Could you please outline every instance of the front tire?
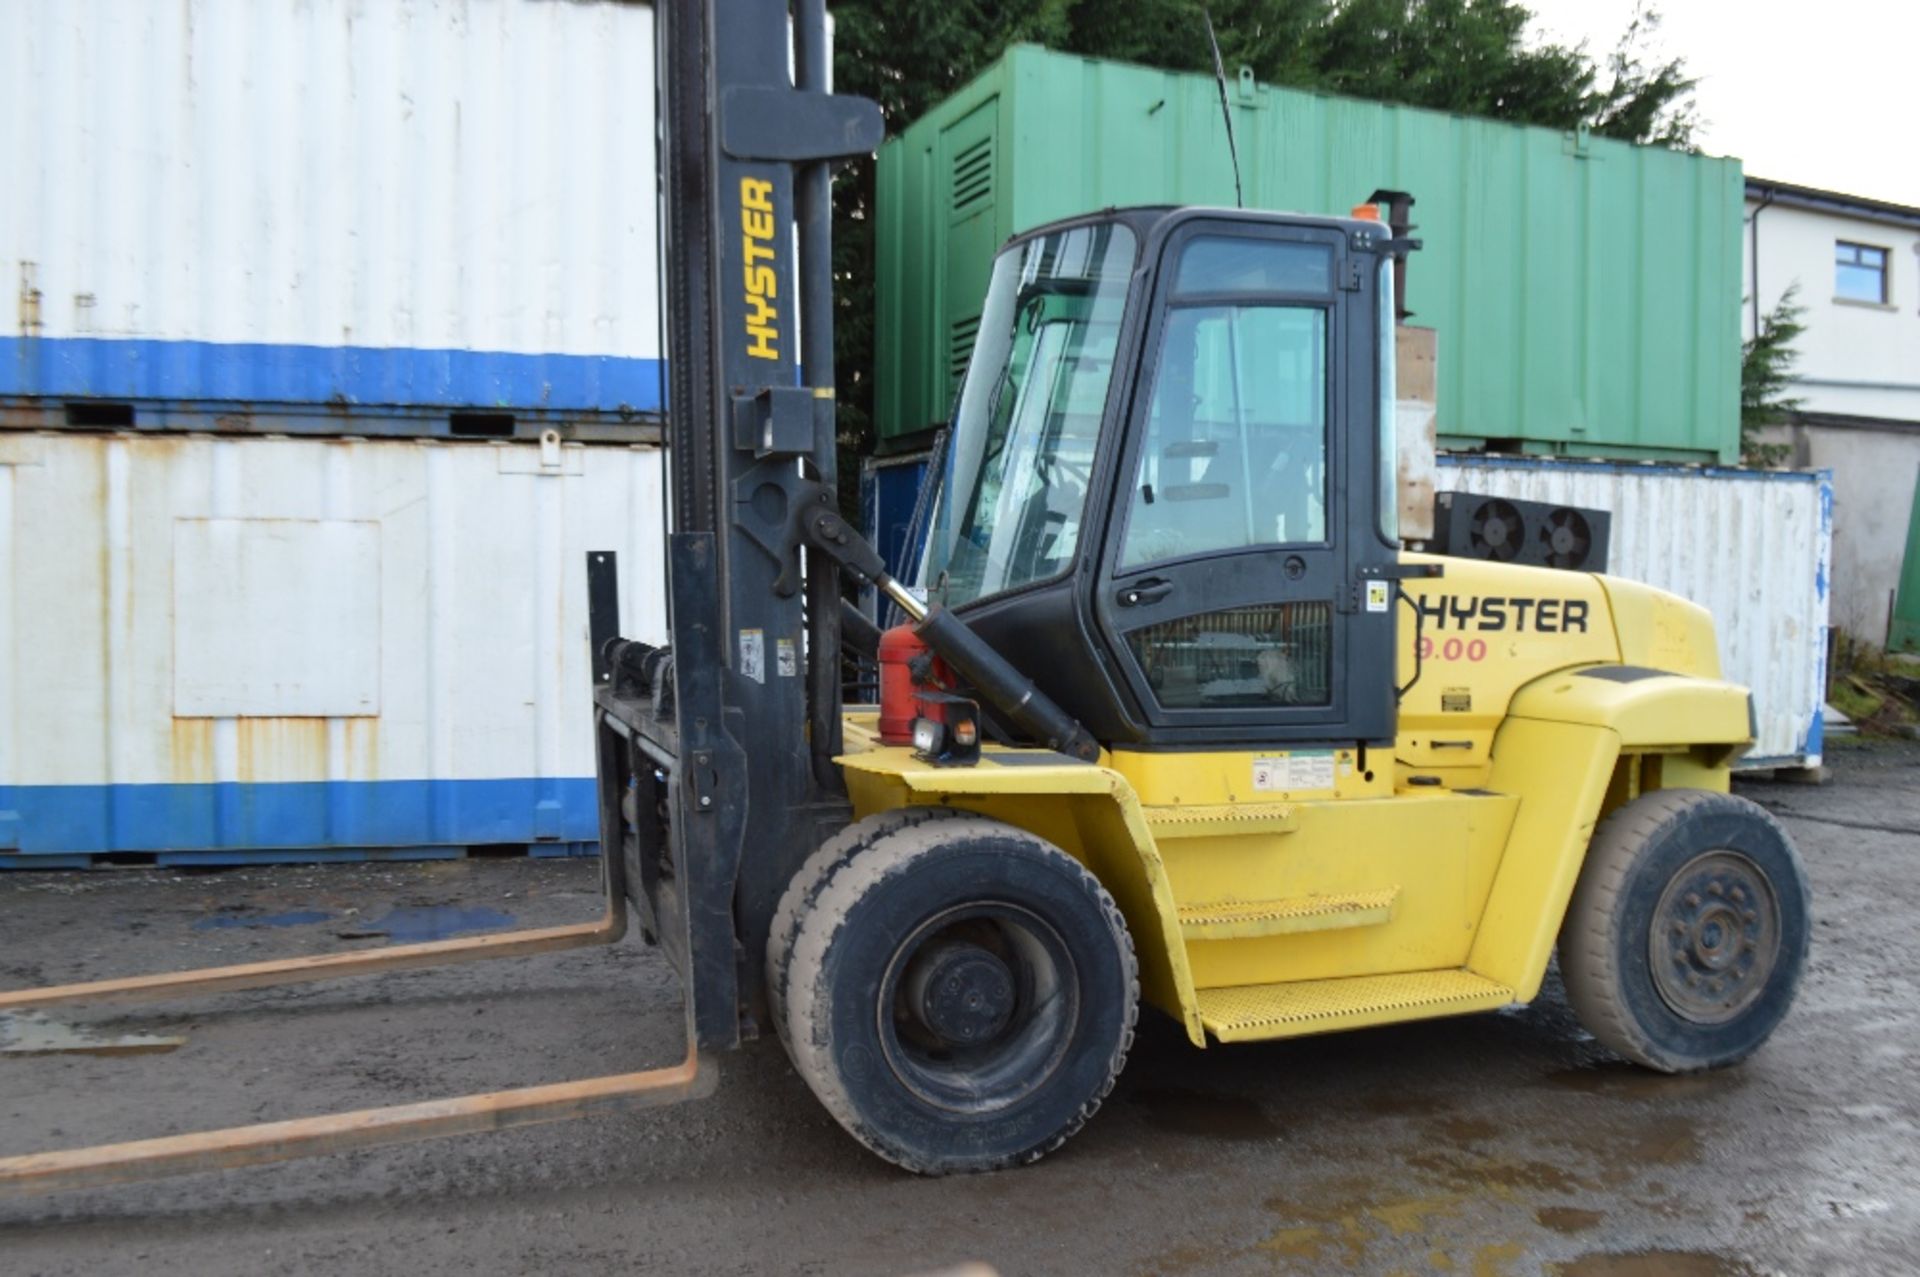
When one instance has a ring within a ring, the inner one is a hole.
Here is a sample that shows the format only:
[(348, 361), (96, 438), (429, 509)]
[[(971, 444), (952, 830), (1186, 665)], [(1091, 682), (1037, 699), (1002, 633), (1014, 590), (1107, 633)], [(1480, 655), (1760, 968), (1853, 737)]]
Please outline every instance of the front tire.
[(1785, 831), (1764, 809), (1744, 799), (1708, 791), (1674, 790), (1646, 794), (1611, 814), (1595, 834), (1559, 939), (1560, 966), (1569, 1001), (1581, 1021), (1599, 1041), (1632, 1061), (1666, 1073), (1690, 1072), (1727, 1065), (1746, 1058), (1769, 1037), (1791, 1007), (1810, 942), (1809, 889), (1801, 861)]
[(778, 1035), (791, 1051), (788, 1025), (787, 1004), (790, 958), (802, 919), (830, 880), (853, 855), (899, 830), (928, 822), (967, 814), (948, 807), (910, 806), (876, 813), (848, 825), (823, 843), (796, 871), (780, 901), (769, 931), (765, 962), (770, 1013)]
[(928, 1174), (992, 1170), (1037, 1160), (1079, 1130), (1110, 1090), (1132, 1041), (1138, 1001), (1138, 966), (1124, 920), (1098, 880), (1060, 849), (1018, 828), (970, 815), (891, 831), (847, 857), (802, 915), (787, 964), (787, 1037), (796, 1067), (835, 1118), (870, 1150), (906, 1169)]

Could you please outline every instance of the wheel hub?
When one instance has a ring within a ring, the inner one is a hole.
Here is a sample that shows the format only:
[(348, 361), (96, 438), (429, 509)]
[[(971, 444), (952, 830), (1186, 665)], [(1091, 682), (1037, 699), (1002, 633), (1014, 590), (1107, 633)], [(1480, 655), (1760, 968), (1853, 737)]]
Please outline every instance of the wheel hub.
[(952, 1046), (973, 1046), (992, 1041), (1008, 1026), (1016, 1004), (1016, 987), (1013, 974), (1001, 958), (979, 945), (951, 941), (919, 955), (908, 977), (908, 996), (918, 1019), (934, 1035)]
[(1655, 911), (1649, 958), (1655, 985), (1663, 1000), (1678, 1014), (1697, 1023), (1714, 1024), (1731, 1020), (1755, 1000), (1764, 988), (1779, 953), (1778, 906), (1770, 883), (1752, 860), (1732, 851), (1713, 851), (1695, 858), (1671, 878)]

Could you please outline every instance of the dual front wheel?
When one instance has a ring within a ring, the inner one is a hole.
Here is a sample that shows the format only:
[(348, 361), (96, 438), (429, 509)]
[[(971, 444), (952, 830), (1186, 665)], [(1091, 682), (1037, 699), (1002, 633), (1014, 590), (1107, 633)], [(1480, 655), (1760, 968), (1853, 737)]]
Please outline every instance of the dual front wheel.
[(810, 857), (787, 891), (770, 935), (768, 969), (773, 1007), (796, 1067), (836, 1119), (864, 1144), (889, 1161), (921, 1173), (988, 1170), (1032, 1161), (1057, 1147), (1090, 1117), (1112, 1086), (1132, 1040), (1138, 997), (1138, 967), (1124, 920), (1098, 880), (1060, 849), (1024, 831), (988, 819), (936, 809), (908, 809), (858, 821)]

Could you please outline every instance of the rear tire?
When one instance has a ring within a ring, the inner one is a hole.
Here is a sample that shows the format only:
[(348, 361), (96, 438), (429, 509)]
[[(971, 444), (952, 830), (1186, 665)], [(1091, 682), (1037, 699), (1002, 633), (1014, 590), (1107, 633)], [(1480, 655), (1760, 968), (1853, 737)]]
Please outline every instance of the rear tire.
[(1595, 834), (1560, 935), (1560, 966), (1569, 1001), (1581, 1021), (1599, 1041), (1632, 1061), (1666, 1073), (1690, 1072), (1732, 1064), (1747, 1057), (1771, 1035), (1792, 1004), (1810, 942), (1809, 891), (1804, 868), (1785, 830), (1764, 809), (1744, 799), (1707, 791), (1677, 790), (1647, 794), (1612, 813)]
[(970, 815), (891, 831), (851, 854), (802, 914), (789, 961), (787, 1033), (795, 1066), (838, 1122), (872, 1151), (906, 1169), (925, 1174), (991, 1170), (1031, 1162), (1058, 1147), (1090, 1117), (1110, 1090), (1131, 1044), (1137, 1012), (1139, 968), (1123, 918), (1098, 879), (1060, 849), (1018, 828)]

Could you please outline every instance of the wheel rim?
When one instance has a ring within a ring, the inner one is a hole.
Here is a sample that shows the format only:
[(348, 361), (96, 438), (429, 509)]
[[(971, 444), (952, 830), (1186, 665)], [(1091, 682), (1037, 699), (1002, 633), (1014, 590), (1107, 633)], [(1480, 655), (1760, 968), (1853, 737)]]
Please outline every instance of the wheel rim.
[(1675, 1013), (1698, 1024), (1719, 1024), (1735, 1018), (1760, 996), (1778, 959), (1781, 942), (1777, 897), (1765, 873), (1751, 860), (1735, 851), (1717, 850), (1698, 855), (1672, 876), (1655, 910), (1649, 958), (1657, 992)]
[(945, 910), (922, 923), (895, 948), (882, 981), (877, 1002), (879, 1036), (887, 1064), (901, 1082), (926, 1102), (953, 1112), (980, 1113), (1006, 1108), (1044, 1086), (1064, 1057), (1081, 1014), (1077, 975), (1069, 948), (1054, 927), (1029, 909), (998, 902), (978, 902)]

